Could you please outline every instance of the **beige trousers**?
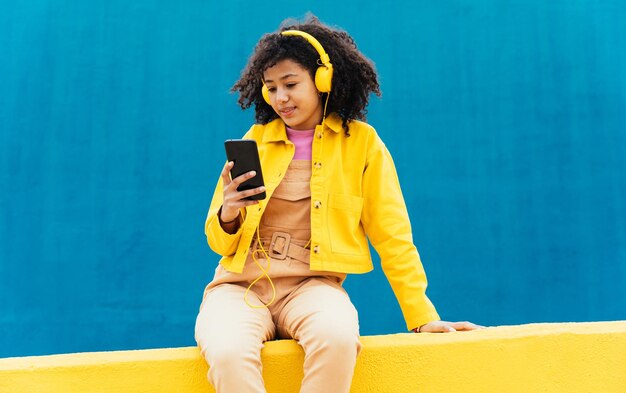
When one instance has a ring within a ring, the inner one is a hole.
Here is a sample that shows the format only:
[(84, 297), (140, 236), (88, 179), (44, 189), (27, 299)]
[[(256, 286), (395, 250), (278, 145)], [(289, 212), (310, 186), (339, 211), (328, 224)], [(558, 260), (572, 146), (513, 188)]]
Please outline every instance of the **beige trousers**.
[[(304, 348), (304, 375), (300, 393), (349, 393), (356, 360), (361, 348), (357, 312), (341, 284), (347, 275), (342, 273), (310, 271), (308, 250), (304, 248), (310, 236), (310, 161), (292, 161), (283, 180), (268, 203), (259, 229), (262, 247), (271, 255), (269, 273), (276, 290), (275, 300), (269, 307), (251, 308), (244, 300), (245, 291), (262, 272), (251, 257), (260, 246), (256, 240), (252, 246), (242, 274), (230, 273), (218, 265), (213, 281), (207, 286), (196, 322), (195, 335), (199, 347), (209, 366), (208, 378), (218, 393), (265, 392), (262, 375), (261, 350), (265, 341), (280, 338), (293, 338)], [(247, 297), (249, 303), (259, 306), (270, 301), (273, 293), (269, 280), (264, 278), (253, 285)], [(264, 257), (258, 259), (261, 265), (267, 267), (268, 260)]]

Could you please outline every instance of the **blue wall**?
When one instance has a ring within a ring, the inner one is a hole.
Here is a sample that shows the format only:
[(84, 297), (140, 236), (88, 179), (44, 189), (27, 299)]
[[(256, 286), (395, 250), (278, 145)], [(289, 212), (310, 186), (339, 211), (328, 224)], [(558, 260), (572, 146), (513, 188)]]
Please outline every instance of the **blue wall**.
[[(470, 320), (487, 324), (626, 319), (626, 4), (621, 1), (406, 1), (402, 3), (313, 1), (265, 3), (253, 2), (50, 1), (0, 2), (0, 357), (70, 352), (195, 345), (192, 329), (204, 286), (210, 279), (217, 260), (206, 244), (202, 225), (224, 157), (222, 140), (242, 135), (254, 119), (252, 112), (241, 112), (229, 91), (261, 33), (274, 30), (285, 16), (301, 17), (310, 9), (324, 21), (348, 30), (379, 70), (384, 98), (371, 100), (369, 117), (394, 155), (410, 213), (416, 242), (430, 279), (429, 294), (445, 320)], [(363, 335), (405, 331), (402, 316), (380, 269), (366, 276), (351, 276), (346, 284), (359, 311)]]

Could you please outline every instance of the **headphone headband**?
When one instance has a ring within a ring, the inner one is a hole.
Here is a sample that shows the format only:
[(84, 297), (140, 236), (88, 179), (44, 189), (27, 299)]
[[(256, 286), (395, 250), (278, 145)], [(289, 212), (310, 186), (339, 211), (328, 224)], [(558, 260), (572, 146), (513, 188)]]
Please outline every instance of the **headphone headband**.
[[(297, 30), (288, 30), (281, 32), (281, 35), (288, 36), (298, 36), (303, 38), (313, 46), (320, 56), (321, 66), (318, 61), (319, 66), (316, 71), (314, 80), (317, 90), (321, 93), (328, 93), (331, 91), (333, 74), (333, 67), (330, 61), (329, 55), (326, 52), (318, 40), (311, 35), (305, 32)], [(269, 104), (271, 104), (269, 91), (263, 80), (262, 82), (262, 91), (261, 91), (263, 99)]]
[(281, 31), (281, 35), (290, 36), (299, 36), (307, 40), (316, 50), (320, 56), (320, 61), (321, 59), (322, 64), (326, 65), (331, 62), (329, 56), (323, 47), (317, 39), (308, 33), (302, 31), (296, 30), (287, 30), (282, 32)]

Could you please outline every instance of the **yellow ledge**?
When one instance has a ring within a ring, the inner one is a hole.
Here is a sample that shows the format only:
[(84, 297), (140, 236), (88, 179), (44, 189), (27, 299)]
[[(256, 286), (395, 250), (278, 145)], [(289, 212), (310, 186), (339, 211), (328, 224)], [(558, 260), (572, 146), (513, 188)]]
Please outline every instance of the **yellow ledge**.
[[(478, 331), (441, 334), (400, 334), (362, 337), (363, 350), (359, 358), (351, 392), (376, 393), (457, 392), (626, 392), (626, 321), (610, 322), (542, 324), (494, 327)], [(124, 392), (159, 393), (184, 392), (188, 393), (215, 392), (206, 380), (207, 366), (196, 347), (71, 354), (0, 359), (0, 392), (21, 393)], [(298, 392), (302, 375), (303, 351), (293, 340), (267, 342), (263, 351), (264, 375), (268, 392)]]

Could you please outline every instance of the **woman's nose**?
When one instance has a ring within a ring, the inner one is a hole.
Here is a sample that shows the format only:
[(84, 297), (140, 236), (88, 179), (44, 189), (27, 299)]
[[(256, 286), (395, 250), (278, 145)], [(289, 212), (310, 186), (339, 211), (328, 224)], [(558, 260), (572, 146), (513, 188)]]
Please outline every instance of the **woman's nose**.
[(289, 97), (287, 91), (284, 89), (278, 88), (276, 97), (277, 101), (283, 103), (288, 101)]

